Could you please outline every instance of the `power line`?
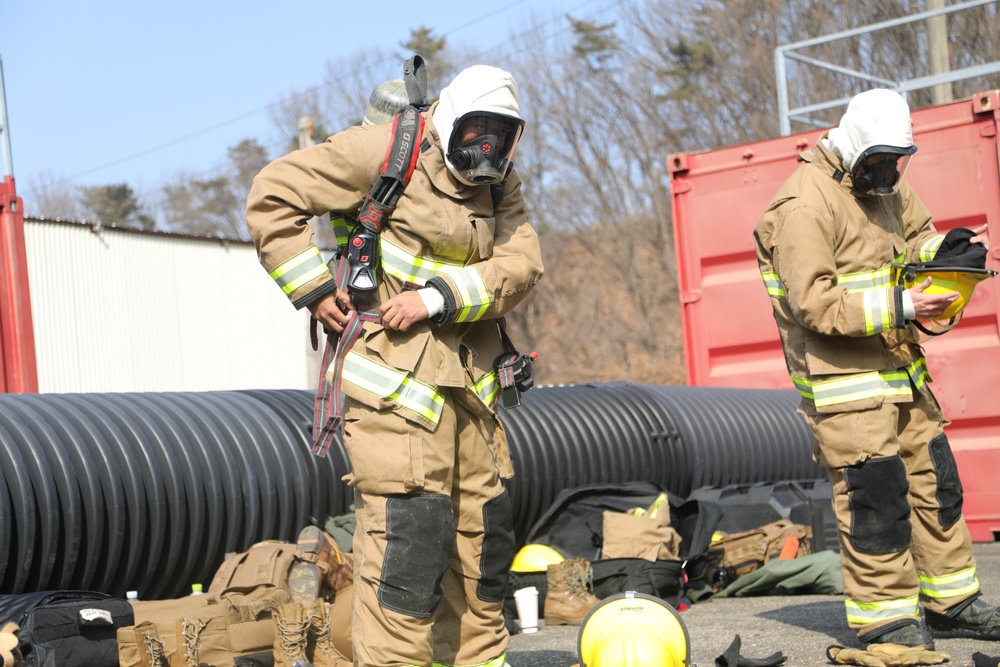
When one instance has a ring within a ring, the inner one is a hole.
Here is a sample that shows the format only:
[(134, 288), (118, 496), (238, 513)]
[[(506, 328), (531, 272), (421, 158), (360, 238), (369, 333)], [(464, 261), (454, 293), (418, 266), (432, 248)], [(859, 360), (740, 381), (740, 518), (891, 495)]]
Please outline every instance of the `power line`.
[[(57, 187), (91, 174), (174, 146), (218, 130), (253, 116), (263, 113), (288, 101), (292, 97), (283, 97), (264, 106), (188, 134), (84, 170), (51, 183), (48, 187)], [(508, 4), (442, 33), (446, 37), (467, 29), (491, 18), (509, 11), (518, 6), (524, 4), (528, 0), (516, 0)], [(305, 94), (332, 85), (336, 81), (341, 81), (360, 74), (365, 69), (370, 69), (390, 63), (393, 59), (388, 56), (382, 60), (366, 64), (364, 67), (343, 75), (333, 81), (327, 80), (305, 89)], [(593, 16), (607, 11), (620, 5), (624, 0), (609, 3), (604, 0), (586, 0), (565, 11), (565, 13), (577, 12), (593, 5), (600, 5), (599, 9)], [(550, 19), (533, 28), (522, 33), (515, 33), (512, 40), (525, 40), (562, 18), (558, 16)], [(494, 45), (483, 49), (471, 58), (476, 58), (497, 50), (500, 46)], [(193, 172), (197, 175), (213, 172), (218, 173), (223, 167), (218, 164), (213, 168)], [(569, 28), (554, 32), (553, 36), (566, 32)], [(522, 49), (515, 49), (513, 53), (518, 53)]]

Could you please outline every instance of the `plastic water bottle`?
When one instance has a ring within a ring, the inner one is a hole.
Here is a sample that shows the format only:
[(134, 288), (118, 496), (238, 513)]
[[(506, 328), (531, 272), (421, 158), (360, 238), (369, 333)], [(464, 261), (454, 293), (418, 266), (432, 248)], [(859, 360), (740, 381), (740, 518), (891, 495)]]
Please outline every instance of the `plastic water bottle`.
[(191, 587), (191, 596), (199, 595), (203, 595), (203, 587), (201, 583), (194, 583)]

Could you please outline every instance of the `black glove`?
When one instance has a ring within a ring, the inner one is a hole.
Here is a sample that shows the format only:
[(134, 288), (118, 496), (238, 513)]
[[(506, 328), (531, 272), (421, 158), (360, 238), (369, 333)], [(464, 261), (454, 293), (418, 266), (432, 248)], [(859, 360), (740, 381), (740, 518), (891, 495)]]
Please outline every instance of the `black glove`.
[(733, 641), (724, 653), (715, 659), (715, 663), (716, 667), (778, 667), (784, 663), (788, 658), (779, 651), (765, 658), (757, 659), (747, 658), (740, 655), (741, 639), (739, 635), (736, 635)]
[(974, 232), (966, 228), (954, 228), (947, 233), (932, 260), (926, 262), (914, 263), (915, 268), (936, 268), (944, 270), (951, 269), (970, 268), (985, 269), (987, 249), (983, 243), (971, 243), (971, 239), (975, 236)]
[(998, 667), (1000, 664), (1000, 656), (992, 657), (980, 652), (976, 652), (971, 655), (974, 663), (974, 667)]

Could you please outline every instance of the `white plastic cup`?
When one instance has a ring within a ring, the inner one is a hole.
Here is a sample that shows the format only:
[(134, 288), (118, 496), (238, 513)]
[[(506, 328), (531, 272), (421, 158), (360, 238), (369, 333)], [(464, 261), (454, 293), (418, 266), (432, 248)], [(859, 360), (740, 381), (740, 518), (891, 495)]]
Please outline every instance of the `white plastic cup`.
[(533, 633), (538, 631), (538, 591), (536, 587), (528, 587), (517, 590), (514, 594), (518, 615), (519, 624), (523, 633)]

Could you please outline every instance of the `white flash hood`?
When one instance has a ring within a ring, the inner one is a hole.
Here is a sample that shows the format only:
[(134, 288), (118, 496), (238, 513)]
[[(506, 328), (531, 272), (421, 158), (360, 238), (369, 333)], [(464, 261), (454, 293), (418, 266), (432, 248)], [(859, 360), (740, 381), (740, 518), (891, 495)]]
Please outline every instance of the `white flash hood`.
[(861, 156), (869, 149), (876, 146), (894, 147), (900, 155), (914, 152), (911, 119), (908, 105), (899, 93), (886, 89), (873, 89), (857, 95), (851, 100), (838, 126), (830, 130), (826, 144), (840, 158), (847, 172), (852, 174)]
[(513, 77), (509, 72), (492, 66), (474, 65), (461, 71), (441, 92), (438, 104), (433, 115), (433, 123), (440, 135), (446, 165), (450, 172), (462, 182), (471, 185), (478, 185), (465, 179), (453, 164), (448, 154), (452, 134), (455, 130), (455, 121), (473, 111), (484, 111), (511, 117), (523, 122), (519, 109), (519, 89)]

